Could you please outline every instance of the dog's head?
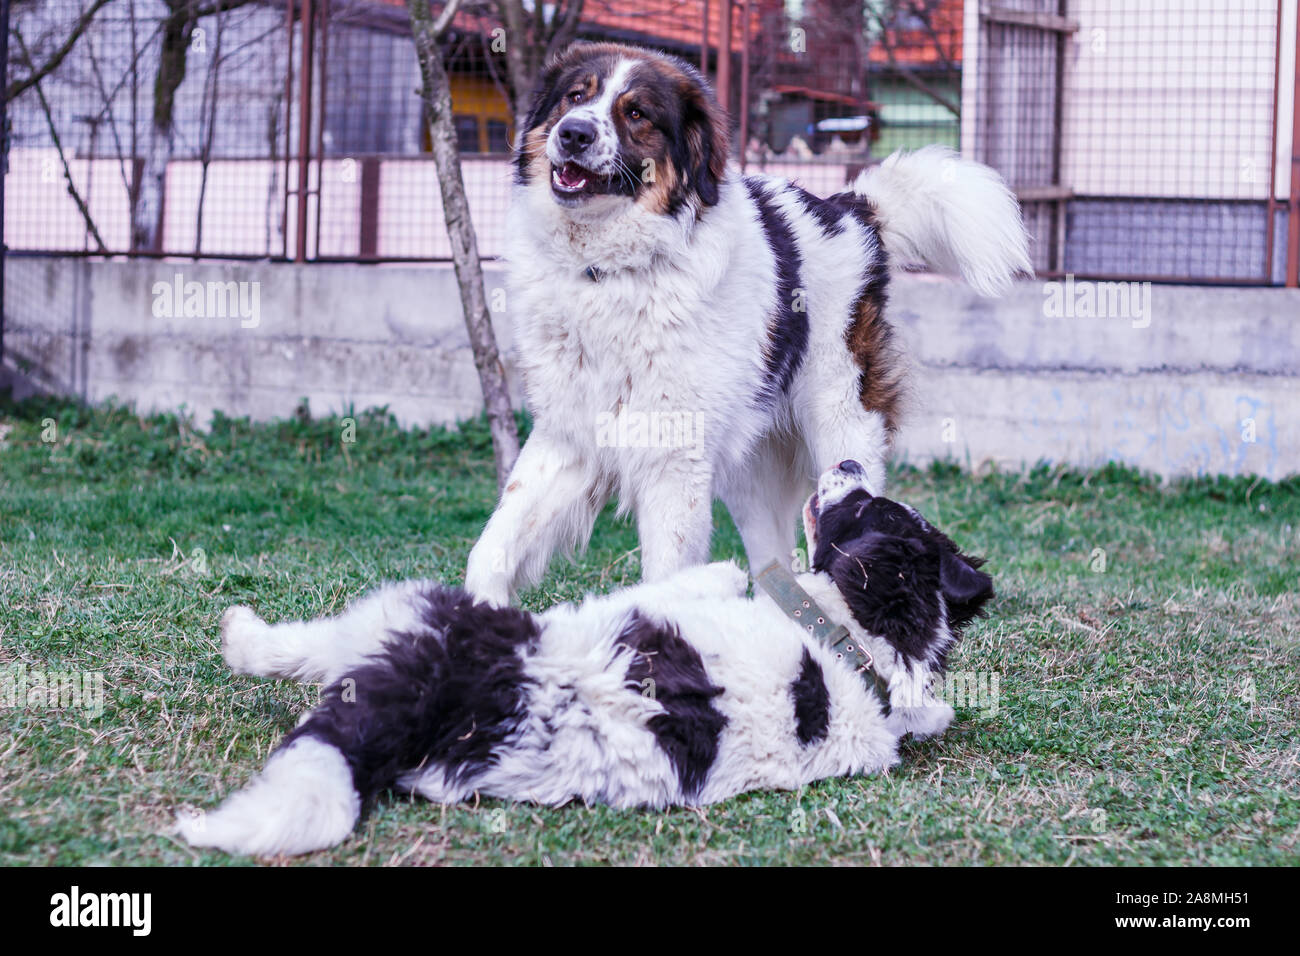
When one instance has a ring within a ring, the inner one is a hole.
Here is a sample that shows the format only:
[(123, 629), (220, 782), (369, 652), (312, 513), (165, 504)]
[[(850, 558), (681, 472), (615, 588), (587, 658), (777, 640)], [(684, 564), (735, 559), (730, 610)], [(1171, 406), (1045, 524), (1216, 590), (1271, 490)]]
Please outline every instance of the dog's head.
[(554, 201), (575, 217), (611, 215), (636, 203), (665, 216), (716, 204), (728, 158), (727, 122), (704, 78), (686, 62), (653, 51), (610, 43), (575, 43), (546, 65), (535, 92), (517, 158), (517, 179), (527, 187), (549, 190)]
[(804, 525), (814, 571), (829, 575), (859, 625), (871, 634), (884, 638), (909, 660), (928, 660), (941, 666), (947, 647), (993, 595), (992, 577), (980, 570), (983, 560), (963, 554), (952, 541), (911, 508), (868, 493), (862, 467), (850, 459), (825, 472), (804, 508)]

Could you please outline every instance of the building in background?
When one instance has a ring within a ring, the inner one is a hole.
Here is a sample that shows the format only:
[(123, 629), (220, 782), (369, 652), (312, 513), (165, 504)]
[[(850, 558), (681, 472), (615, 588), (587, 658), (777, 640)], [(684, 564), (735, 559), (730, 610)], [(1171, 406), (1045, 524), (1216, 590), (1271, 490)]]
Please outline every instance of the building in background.
[[(1034, 235), (1035, 266), (1044, 274), (1271, 284), (1296, 271), (1296, 198), (1293, 183), (1296, 0), (1197, 0), (1153, 6), (1105, 0), (751, 0), (733, 3), (728, 41), (721, 30), (723, 0), (585, 0), (576, 36), (648, 44), (699, 63), (707, 7), (709, 73), (726, 58), (738, 157), (747, 167), (797, 179), (813, 192), (835, 192), (860, 169), (897, 148), (944, 142), (999, 169), (1017, 191)], [(302, 144), (302, 27), (281, 2), (232, 1), (197, 23), (177, 93), (161, 208), (161, 249), (167, 253), (279, 258), (297, 248), (298, 155), (308, 160), (306, 259), (437, 260), (449, 254), (420, 103), (418, 73), (403, 0), (330, 0), (316, 37), (305, 153)], [(12, 101), (5, 238), (11, 250), (130, 253), (140, 177), (155, 155), (150, 124), (161, 23), (186, 0), (137, 0), (105, 6), (68, 57), (40, 84), (50, 116), (32, 88)], [(447, 39), (447, 62), (472, 211), (485, 256), (499, 253), (509, 190), (508, 154), (515, 133), (493, 3), (468, 2)], [(16, 2), (13, 21), (33, 51), (54, 49), (86, 0)], [(86, 214), (67, 190), (64, 161)], [(563, 4), (542, 7), (542, 17), (554, 17)], [(10, 79), (24, 72), (14, 58)]]

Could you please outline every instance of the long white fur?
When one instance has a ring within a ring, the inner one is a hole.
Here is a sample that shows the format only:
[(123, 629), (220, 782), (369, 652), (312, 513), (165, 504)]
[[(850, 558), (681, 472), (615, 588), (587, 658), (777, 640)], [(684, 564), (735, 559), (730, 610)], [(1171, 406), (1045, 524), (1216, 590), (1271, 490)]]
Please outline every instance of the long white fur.
[(1033, 272), (1017, 201), (997, 172), (984, 165), (965, 160), (949, 147), (933, 145), (908, 153), (896, 153), (860, 174), (853, 187), (856, 192), (873, 200), (886, 247), (897, 265), (918, 264), (961, 276), (974, 288), (987, 297), (1005, 294), (1015, 274)]
[[(934, 699), (910, 698), (926, 668), (909, 670), (883, 639), (865, 632), (853, 619), (828, 574), (800, 574), (799, 582), (831, 617), (872, 649), (895, 708), (910, 706), (914, 711), (888, 718), (861, 678), (795, 623), (766, 595), (746, 598), (747, 573), (731, 562), (693, 567), (665, 579), (554, 608), (538, 616), (540, 638), (524, 655), (527, 686), (523, 725), (499, 751), (496, 763), (481, 775), (450, 785), (441, 766), (411, 770), (397, 785), (437, 802), (456, 802), (473, 794), (554, 805), (577, 799), (623, 807), (660, 807), (681, 803), (709, 804), (752, 789), (794, 789), (825, 777), (883, 770), (898, 763), (897, 743), (905, 732), (938, 733), (952, 720), (952, 709)], [(192, 844), (252, 855), (296, 854), (337, 844), (351, 831), (361, 807), (341, 752), (313, 738), (302, 738), (272, 756), (262, 774), (211, 812), (179, 814), (175, 829)], [(619, 642), (632, 612), (674, 625), (701, 657), (711, 681), (726, 690), (714, 703), (728, 721), (720, 736), (718, 753), (699, 796), (688, 799), (648, 723), (664, 709), (651, 693), (639, 694), (626, 686), (632, 651)], [(369, 628), (376, 621), (412, 621), (417, 615), (420, 592), (435, 582), (417, 581), (375, 591), (339, 617), (270, 627), (251, 613), (228, 614), (223, 621), (222, 653), (244, 671), (274, 676), (326, 673), (373, 652), (385, 635)], [(830, 702), (828, 734), (805, 746), (798, 742), (791, 691), (805, 648), (821, 667)]]
[(360, 799), (353, 787), (351, 769), (338, 749), (311, 738), (301, 738), (282, 751), (274, 753), (261, 773), (246, 787), (230, 796), (215, 811), (178, 813), (175, 830), (194, 847), (213, 847), (243, 854), (261, 856), (296, 855), (338, 844), (351, 832), (360, 815)]
[[(872, 494), (883, 494), (889, 438), (881, 415), (863, 409), (858, 396), (859, 369), (844, 340), (865, 269), (883, 255), (879, 238), (847, 217), (841, 234), (827, 237), (780, 180), (770, 180), (774, 198), (799, 238), (810, 341), (799, 370), (782, 400), (766, 405), (754, 400), (764, 376), (769, 321), (778, 297), (778, 271), (755, 205), (734, 167), (721, 185), (718, 205), (668, 218), (622, 196), (597, 196), (574, 208), (557, 203), (545, 178), (519, 188), (509, 215), (507, 260), (517, 359), (535, 426), (497, 507), (468, 561), (466, 585), (475, 596), (504, 606), (517, 590), (540, 580), (554, 552), (584, 547), (597, 513), (612, 494), (637, 517), (644, 578), (652, 581), (708, 559), (712, 498), (723, 498), (741, 533), (752, 568), (787, 557), (794, 544), (797, 511), (820, 471), (847, 457), (863, 463)], [(895, 155), (854, 185), (876, 203), (889, 255), (958, 271), (980, 291), (997, 291), (1029, 266), (1019, 211), (996, 173), (941, 149)], [(598, 438), (602, 416), (658, 413), (691, 415), (696, 440), (687, 447), (603, 447)], [(589, 110), (609, 109), (616, 96), (611, 84)]]

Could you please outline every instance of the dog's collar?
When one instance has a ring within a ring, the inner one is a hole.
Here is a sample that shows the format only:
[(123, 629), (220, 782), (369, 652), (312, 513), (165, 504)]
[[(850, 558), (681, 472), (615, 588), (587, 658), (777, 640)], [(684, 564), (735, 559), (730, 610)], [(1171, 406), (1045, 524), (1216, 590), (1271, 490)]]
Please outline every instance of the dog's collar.
[(837, 659), (848, 659), (879, 699), (884, 714), (888, 716), (891, 711), (890, 699), (886, 683), (874, 666), (873, 656), (862, 644), (854, 639), (846, 627), (834, 623), (797, 582), (794, 576), (778, 562), (774, 561), (761, 571), (755, 580), (788, 616), (836, 654)]

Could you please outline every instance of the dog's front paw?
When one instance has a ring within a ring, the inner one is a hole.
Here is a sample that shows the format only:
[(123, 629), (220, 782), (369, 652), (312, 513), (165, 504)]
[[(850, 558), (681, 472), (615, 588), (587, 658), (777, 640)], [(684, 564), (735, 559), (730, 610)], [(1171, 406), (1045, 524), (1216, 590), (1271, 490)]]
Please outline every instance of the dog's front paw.
[(511, 604), (510, 589), (497, 581), (488, 583), (481, 583), (474, 587), (467, 586), (466, 589), (476, 601), (483, 602), (498, 608), (508, 608)]
[(499, 564), (500, 556), (494, 558), (486, 552), (483, 546), (477, 544), (471, 553), (466, 570), (464, 589), (477, 600), (502, 608), (509, 607), (511, 600), (510, 578), (493, 565)]
[(747, 572), (731, 561), (713, 563), (688, 571), (685, 577), (685, 583), (688, 589), (702, 597), (725, 599), (743, 596), (748, 592), (749, 577)]
[(895, 706), (886, 721), (888, 729), (896, 736), (901, 737), (909, 733), (918, 741), (944, 733), (955, 717), (955, 711), (948, 703), (935, 702), (925, 706), (914, 707), (906, 706)]
[(221, 641), (223, 658), (233, 673), (252, 674), (261, 673), (255, 658), (259, 634), (267, 625), (251, 608), (244, 606), (232, 606), (225, 611), (221, 623)]

